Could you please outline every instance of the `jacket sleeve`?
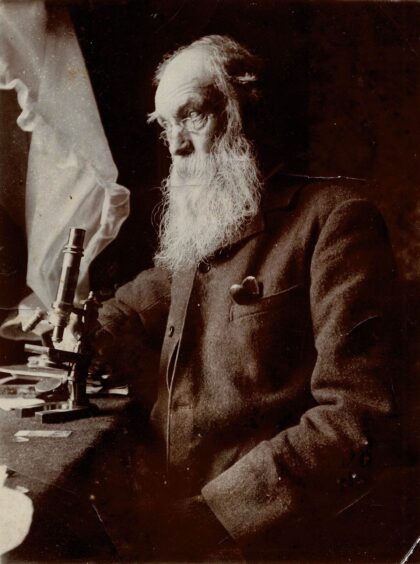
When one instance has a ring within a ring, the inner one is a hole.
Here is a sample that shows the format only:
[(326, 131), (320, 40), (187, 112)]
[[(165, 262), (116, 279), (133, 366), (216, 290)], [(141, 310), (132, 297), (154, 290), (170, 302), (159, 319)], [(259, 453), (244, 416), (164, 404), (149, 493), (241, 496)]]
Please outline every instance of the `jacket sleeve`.
[[(96, 363), (106, 365), (113, 375), (113, 380), (121, 380), (129, 382), (135, 395), (152, 402), (155, 393), (156, 379), (152, 376), (157, 373), (160, 352), (167, 321), (170, 299), (170, 279), (166, 271), (157, 268), (153, 268), (142, 272), (132, 281), (120, 287), (117, 291), (115, 297), (105, 302), (99, 312), (100, 329), (96, 333), (93, 340), (93, 346)], [(150, 376), (153, 381), (147, 381), (146, 375)]]
[(313, 520), (318, 515), (334, 514), (360, 496), (362, 490), (368, 488), (374, 468), (380, 465), (382, 440), (395, 425), (395, 407), (392, 378), (394, 370), (395, 324), (395, 268), (384, 222), (374, 206), (362, 199), (351, 199), (335, 207), (320, 225), (310, 264), (310, 301), (314, 340), (317, 356), (310, 383), (314, 406), (303, 414), (298, 425), (286, 429), (271, 439), (260, 443), (232, 466), (205, 486), (202, 493), (209, 506), (232, 536), (241, 543), (262, 534), (271, 526), (284, 530), (307, 517)]

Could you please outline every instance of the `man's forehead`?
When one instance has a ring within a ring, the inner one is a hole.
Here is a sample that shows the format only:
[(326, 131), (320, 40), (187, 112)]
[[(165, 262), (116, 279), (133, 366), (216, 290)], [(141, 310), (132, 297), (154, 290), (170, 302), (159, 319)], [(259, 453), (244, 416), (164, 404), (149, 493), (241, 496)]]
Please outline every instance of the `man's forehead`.
[(187, 50), (181, 53), (168, 64), (164, 71), (157, 89), (155, 97), (155, 107), (158, 112), (173, 108), (182, 98), (194, 93), (198, 93), (207, 87), (212, 83), (212, 73), (208, 64), (208, 54), (206, 50), (201, 48)]

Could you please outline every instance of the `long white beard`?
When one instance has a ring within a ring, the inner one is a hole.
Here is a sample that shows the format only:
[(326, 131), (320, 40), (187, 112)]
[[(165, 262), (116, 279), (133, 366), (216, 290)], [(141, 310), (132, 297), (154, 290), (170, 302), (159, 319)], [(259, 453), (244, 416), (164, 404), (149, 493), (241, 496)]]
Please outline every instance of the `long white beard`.
[(216, 140), (212, 152), (204, 157), (200, 158), (193, 154), (186, 157), (176, 157), (172, 164), (169, 176), (163, 184), (164, 205), (160, 231), (160, 243), (154, 264), (176, 271), (196, 265), (201, 261), (211, 256), (219, 249), (231, 243), (243, 225), (257, 213), (260, 199), (261, 186), (258, 168), (249, 143), (243, 135), (232, 141), (226, 135), (220, 139)]

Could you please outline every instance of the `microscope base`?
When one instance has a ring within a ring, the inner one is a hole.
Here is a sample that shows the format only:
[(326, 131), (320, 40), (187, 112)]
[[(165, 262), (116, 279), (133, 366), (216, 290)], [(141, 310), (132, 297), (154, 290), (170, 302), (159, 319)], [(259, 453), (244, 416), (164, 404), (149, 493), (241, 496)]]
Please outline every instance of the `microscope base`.
[(41, 411), (37, 411), (35, 414), (36, 419), (43, 423), (58, 423), (83, 418), (89, 417), (96, 413), (98, 409), (96, 405), (92, 404), (87, 404), (87, 405), (67, 407), (56, 409), (45, 409)]
[(36, 419), (43, 423), (58, 423), (92, 416), (97, 413), (98, 409), (95, 404), (88, 404), (77, 406), (69, 406), (67, 401), (60, 401), (56, 402), (49, 402), (39, 406), (16, 409), (15, 412), (17, 416), (22, 418), (31, 417), (35, 415)]

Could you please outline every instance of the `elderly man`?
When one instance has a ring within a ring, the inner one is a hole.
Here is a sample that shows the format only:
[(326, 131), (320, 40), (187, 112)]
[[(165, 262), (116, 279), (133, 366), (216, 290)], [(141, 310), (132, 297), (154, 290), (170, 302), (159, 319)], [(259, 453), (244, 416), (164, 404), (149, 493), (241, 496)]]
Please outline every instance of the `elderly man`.
[(253, 145), (245, 133), (243, 115), (250, 117), (259, 97), (256, 59), (244, 48), (227, 37), (207, 36), (167, 57), (156, 72), (155, 110), (149, 120), (158, 122), (173, 160), (169, 176), (163, 183), (164, 206), (155, 266), (121, 288), (101, 311), (103, 351), (114, 360), (115, 369), (130, 374), (143, 399), (150, 398), (147, 447), (142, 452), (143, 475), (150, 468), (143, 495), (144, 511), (138, 534), (148, 528), (157, 555), (184, 559), (233, 557), (236, 549), (259, 558), (282, 559), (299, 538), (301, 559), (311, 530), (326, 530), (328, 520), (365, 494), (384, 458), (384, 441), (395, 413), (393, 391), (393, 330), (395, 268), (383, 220), (375, 208), (345, 182), (313, 181), (307, 178), (261, 177)]

